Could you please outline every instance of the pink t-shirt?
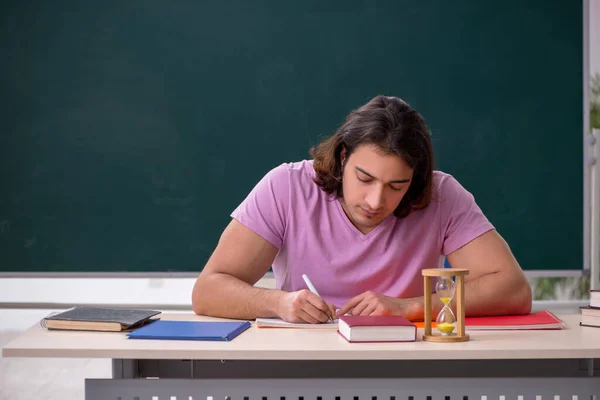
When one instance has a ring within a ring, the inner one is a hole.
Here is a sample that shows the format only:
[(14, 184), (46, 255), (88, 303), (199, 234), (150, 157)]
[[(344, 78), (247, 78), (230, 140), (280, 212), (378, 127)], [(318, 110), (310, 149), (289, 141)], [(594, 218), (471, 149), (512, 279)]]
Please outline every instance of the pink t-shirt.
[(352, 297), (369, 290), (389, 296), (405, 298), (423, 296), (422, 269), (441, 267), (445, 256), (486, 232), (494, 229), (475, 202), (473, 196), (450, 175), (438, 171), (434, 171), (434, 196), (429, 206), (422, 210), (412, 212), (401, 220), (392, 214), (365, 236), (350, 221), (343, 210), (339, 201), (328, 195), (312, 181), (315, 174), (311, 159), (299, 162), (282, 164), (268, 172), (234, 211), (231, 216), (278, 248), (278, 253), (272, 265), (277, 288), (287, 291), (295, 291), (308, 288), (301, 276), (306, 273), (323, 298), (339, 308)]

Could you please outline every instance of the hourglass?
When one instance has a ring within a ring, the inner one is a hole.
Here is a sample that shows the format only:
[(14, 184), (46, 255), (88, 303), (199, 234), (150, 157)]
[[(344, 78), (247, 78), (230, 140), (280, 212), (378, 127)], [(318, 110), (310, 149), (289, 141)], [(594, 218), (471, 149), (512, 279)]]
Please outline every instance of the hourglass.
[[(434, 269), (426, 269), (421, 272), (424, 277), (424, 329), (423, 340), (437, 342), (460, 342), (469, 340), (469, 335), (465, 334), (464, 313), (464, 276), (468, 274), (469, 270), (465, 269), (443, 268), (436, 268)], [(432, 288), (431, 278), (437, 278), (435, 290), (443, 304), (443, 306), (436, 319), (436, 333), (432, 333), (432, 310), (431, 297), (433, 286)], [(450, 306), (454, 298), (456, 298), (456, 304), (457, 316), (454, 315)], [(456, 282), (451, 278), (456, 276)]]

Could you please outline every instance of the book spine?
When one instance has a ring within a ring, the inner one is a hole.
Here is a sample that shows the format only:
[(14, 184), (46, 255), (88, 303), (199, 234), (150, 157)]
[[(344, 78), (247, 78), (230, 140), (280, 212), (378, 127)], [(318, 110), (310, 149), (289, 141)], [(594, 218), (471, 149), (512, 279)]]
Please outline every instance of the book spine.
[(251, 326), (251, 323), (248, 321), (246, 321), (228, 335), (225, 338), (225, 340), (229, 341), (235, 338), (236, 337)]

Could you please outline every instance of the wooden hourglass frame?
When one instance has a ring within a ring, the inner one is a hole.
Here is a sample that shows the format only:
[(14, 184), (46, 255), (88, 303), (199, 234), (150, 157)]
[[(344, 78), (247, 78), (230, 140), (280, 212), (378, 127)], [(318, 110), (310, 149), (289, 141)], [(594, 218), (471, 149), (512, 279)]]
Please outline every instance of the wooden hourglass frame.
[[(425, 269), (421, 271), (424, 278), (424, 329), (423, 340), (433, 342), (461, 342), (469, 340), (469, 335), (465, 333), (464, 291), (464, 276), (469, 274), (469, 270), (465, 269), (443, 268), (436, 268), (432, 269)], [(437, 278), (442, 277), (449, 278), (456, 277), (456, 289), (454, 297), (456, 301), (456, 308), (457, 312), (456, 319), (457, 330), (456, 334), (447, 336), (439, 334), (432, 334), (432, 303), (431, 299), (433, 286), (432, 285), (432, 278)]]

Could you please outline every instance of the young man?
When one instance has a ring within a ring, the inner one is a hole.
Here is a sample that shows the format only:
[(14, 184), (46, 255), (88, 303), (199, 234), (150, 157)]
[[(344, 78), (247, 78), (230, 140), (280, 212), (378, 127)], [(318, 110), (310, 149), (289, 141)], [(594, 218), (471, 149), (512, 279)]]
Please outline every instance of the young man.
[[(199, 314), (233, 318), (279, 317), (290, 322), (319, 323), (341, 314), (364, 315), (397, 314), (416, 321), (423, 318), (423, 286), (422, 269), (439, 267), (445, 255), (452, 266), (471, 270), (465, 281), (465, 306), (467, 316), (529, 313), (531, 308), (531, 290), (525, 276), (506, 243), (483, 214), (471, 195), (452, 176), (433, 169), (433, 154), (428, 129), (421, 115), (399, 98), (379, 96), (351, 113), (335, 134), (311, 150), (312, 160), (280, 165), (269, 172), (232, 214), (233, 219), (224, 231), (216, 248), (197, 280), (192, 295), (193, 310)], [(277, 289), (265, 289), (252, 286), (273, 266)], [(321, 296), (309, 292), (301, 274), (307, 274)], [(440, 309), (442, 305), (434, 294), (432, 301)]]

